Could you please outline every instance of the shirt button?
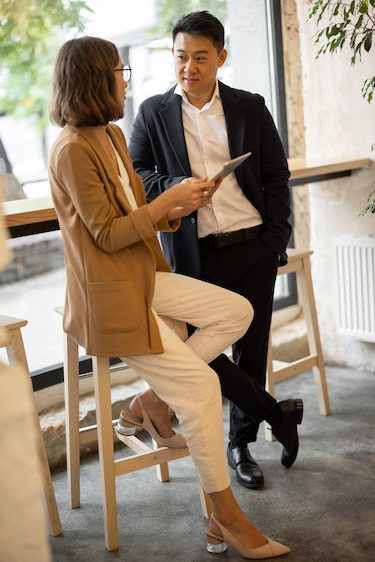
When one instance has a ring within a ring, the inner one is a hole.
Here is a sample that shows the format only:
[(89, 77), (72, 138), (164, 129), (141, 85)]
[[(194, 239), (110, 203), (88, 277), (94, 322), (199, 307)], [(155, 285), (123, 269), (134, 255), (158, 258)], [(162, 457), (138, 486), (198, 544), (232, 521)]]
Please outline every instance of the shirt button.
[(196, 223), (196, 219), (193, 217), (191, 217), (191, 223), (194, 224)]

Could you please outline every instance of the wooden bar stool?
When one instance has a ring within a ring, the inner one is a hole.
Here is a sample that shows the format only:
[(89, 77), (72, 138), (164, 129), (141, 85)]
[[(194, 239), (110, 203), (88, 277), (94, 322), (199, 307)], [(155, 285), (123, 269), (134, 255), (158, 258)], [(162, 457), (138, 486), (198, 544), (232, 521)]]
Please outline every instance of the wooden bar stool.
[[(50, 532), (53, 536), (57, 536), (62, 533), (60, 519), (54, 492), (48, 460), (40, 427), (39, 418), (35, 402), (34, 413), (35, 423), (38, 428), (38, 451), (40, 458), (42, 471), (41, 475), (45, 501), (49, 517)], [(27, 321), (11, 317), (0, 315), (0, 325), (6, 333), (7, 337), (7, 341), (1, 346), (6, 348), (8, 359), (10, 364), (17, 364), (23, 368), (25, 372), (29, 374), (29, 370), (21, 332), (21, 328), (27, 325)], [(28, 377), (30, 387), (32, 387), (31, 378)]]
[[(159, 446), (154, 442), (154, 449), (150, 448), (135, 436), (130, 436), (125, 438), (127, 446), (136, 454), (126, 458), (115, 460), (114, 455), (114, 426), (118, 420), (113, 420), (112, 412), (109, 358), (92, 356), (97, 425), (79, 428), (79, 369), (78, 346), (68, 335), (64, 333), (64, 388), (65, 396), (67, 473), (69, 492), (69, 500), (72, 508), (80, 507), (80, 445), (97, 439), (98, 444), (103, 500), (105, 544), (109, 551), (118, 549), (117, 509), (115, 477), (156, 465), (159, 479), (163, 482), (169, 480), (168, 462), (190, 455), (188, 448), (174, 449)], [(203, 515), (208, 518), (211, 513), (210, 502), (201, 485), (197, 474), (197, 480), (199, 489)], [(63, 307), (59, 307), (55, 309), (58, 313), (63, 314)]]
[[(278, 268), (278, 275), (295, 272), (297, 279), (297, 283), (304, 319), (306, 323), (309, 355), (289, 363), (273, 360), (272, 347), (272, 336), (270, 331), (269, 346), (268, 350), (266, 388), (271, 395), (275, 396), (275, 384), (279, 381), (293, 377), (312, 368), (314, 376), (321, 415), (330, 415), (330, 408), (327, 384), (315, 302), (311, 273), (310, 256), (314, 253), (310, 250), (288, 249), (288, 263), (284, 266)], [(273, 440), (270, 430), (266, 425), (266, 439)]]

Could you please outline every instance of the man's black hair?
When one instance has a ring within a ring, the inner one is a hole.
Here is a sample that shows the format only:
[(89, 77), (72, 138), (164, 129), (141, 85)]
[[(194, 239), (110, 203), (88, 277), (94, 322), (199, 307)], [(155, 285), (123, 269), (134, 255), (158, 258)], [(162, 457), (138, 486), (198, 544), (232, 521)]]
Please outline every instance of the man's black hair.
[(219, 53), (224, 48), (224, 27), (218, 19), (207, 11), (195, 11), (183, 16), (175, 25), (172, 32), (173, 42), (174, 43), (177, 33), (187, 33), (193, 36), (201, 36), (210, 40), (214, 45)]

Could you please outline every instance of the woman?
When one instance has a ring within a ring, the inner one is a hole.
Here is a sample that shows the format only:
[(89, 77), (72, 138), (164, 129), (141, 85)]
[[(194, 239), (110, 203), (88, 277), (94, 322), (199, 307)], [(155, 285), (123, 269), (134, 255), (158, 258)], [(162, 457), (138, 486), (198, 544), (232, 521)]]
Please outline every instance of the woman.
[[(221, 552), (225, 549), (224, 540), (230, 543), (246, 557), (259, 559), (278, 556), (290, 552), (288, 548), (265, 537), (254, 528), (240, 508), (231, 491), (224, 449), (220, 385), (217, 376), (206, 364), (245, 332), (252, 317), (252, 310), (247, 300), (224, 289), (193, 279), (171, 273), (156, 238), (156, 230), (173, 230), (179, 227), (179, 218), (208, 203), (217, 185), (207, 180), (184, 180), (147, 205), (141, 179), (134, 173), (121, 129), (109, 122), (122, 117), (127, 85), (123, 74), (126, 70), (114, 44), (101, 39), (85, 37), (69, 41), (60, 49), (55, 69), (52, 119), (64, 128), (50, 151), (50, 179), (53, 197), (64, 241), (67, 276), (67, 287), (64, 320), (64, 330), (91, 354), (121, 357), (147, 381), (152, 389), (133, 405), (133, 414), (143, 425), (168, 432), (164, 414), (156, 413), (166, 408), (158, 396), (175, 410), (204, 488), (212, 501), (213, 513), (207, 529), (208, 550)], [(198, 328), (185, 342), (173, 330), (173, 322), (188, 322)], [(132, 420), (126, 415), (119, 428), (126, 432)], [(176, 442), (176, 436), (164, 435)]]

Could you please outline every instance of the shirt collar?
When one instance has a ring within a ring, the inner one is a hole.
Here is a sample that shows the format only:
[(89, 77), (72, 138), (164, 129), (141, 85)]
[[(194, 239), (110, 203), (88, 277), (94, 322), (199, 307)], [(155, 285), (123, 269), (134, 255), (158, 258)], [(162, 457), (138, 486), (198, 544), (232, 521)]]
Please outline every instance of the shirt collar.
[(178, 82), (175, 88), (174, 93), (174, 94), (179, 95), (182, 97), (183, 103), (184, 103), (191, 108), (197, 111), (201, 111), (204, 110), (209, 109), (216, 99), (220, 99), (220, 94), (218, 80), (216, 80), (215, 88), (212, 96), (211, 100), (204, 105), (200, 110), (191, 104), (188, 99), (185, 92), (184, 91), (179, 83)]

